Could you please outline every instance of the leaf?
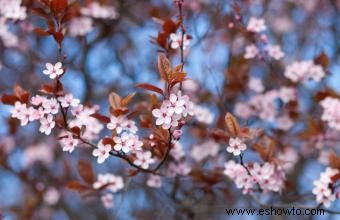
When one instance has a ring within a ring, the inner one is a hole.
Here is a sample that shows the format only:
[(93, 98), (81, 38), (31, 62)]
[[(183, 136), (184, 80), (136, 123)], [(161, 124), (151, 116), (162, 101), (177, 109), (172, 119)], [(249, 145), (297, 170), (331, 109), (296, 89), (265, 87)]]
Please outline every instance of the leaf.
[(109, 96), (109, 101), (110, 105), (113, 109), (117, 109), (117, 108), (121, 107), (121, 98), (117, 93), (113, 92), (111, 92)]
[(328, 54), (326, 54), (323, 52), (322, 52), (314, 59), (314, 63), (320, 65), (324, 68), (326, 69), (329, 65), (329, 59), (327, 55)]
[(14, 89), (14, 93), (21, 102), (27, 103), (29, 100), (29, 94), (26, 90), (22, 89), (19, 85), (15, 85)]
[(178, 26), (170, 19), (166, 20), (165, 20), (163, 24), (163, 28), (164, 32), (168, 34), (175, 33), (177, 29)]
[(16, 101), (20, 101), (19, 100), (15, 95), (7, 94), (3, 94), (1, 97), (1, 101), (3, 104), (10, 105), (14, 105)]
[(73, 180), (71, 181), (67, 184), (67, 188), (68, 188), (74, 191), (81, 192), (87, 191), (91, 191), (94, 190), (90, 187), (86, 185), (80, 183), (76, 181)]
[(255, 143), (253, 146), (254, 149), (258, 152), (260, 156), (264, 161), (268, 161), (268, 162), (272, 161), (274, 155), (275, 149), (275, 142), (270, 139), (267, 140), (270, 142), (265, 145), (267, 146), (260, 145), (262, 144)]
[(158, 93), (162, 95), (163, 97), (164, 95), (163, 90), (153, 85), (145, 83), (141, 83), (143, 84), (137, 84), (136, 87), (144, 89)]
[(83, 160), (79, 160), (81, 161), (78, 161), (78, 170), (79, 174), (84, 181), (89, 184), (91, 184), (95, 182), (96, 178), (93, 171), (91, 164)]
[(78, 137), (80, 137), (80, 135), (81, 129), (79, 127), (75, 126), (76, 127), (73, 127), (69, 130)]
[(168, 35), (166, 33), (162, 32), (158, 33), (156, 41), (157, 41), (157, 44), (163, 48), (166, 48), (167, 46), (167, 41)]
[(41, 17), (48, 19), (50, 18), (49, 14), (45, 12), (42, 8), (32, 8), (31, 11), (33, 12), (31, 13)]
[(171, 74), (172, 70), (170, 61), (168, 59), (164, 53), (160, 53), (158, 56), (158, 70), (160, 74), (161, 78), (168, 82), (168, 76)]
[(91, 117), (95, 118), (101, 122), (106, 124), (110, 122), (110, 118), (104, 115), (98, 113), (94, 113), (90, 115)]
[(131, 100), (132, 100), (136, 93), (131, 93), (133, 94), (130, 94), (122, 99), (120, 103), (122, 107), (124, 107), (128, 105)]
[(64, 12), (68, 5), (68, 1), (66, 0), (51, 0), (50, 5), (50, 9), (56, 14)]
[(50, 33), (47, 31), (41, 28), (36, 28), (33, 30), (35, 34), (42, 37), (46, 36), (50, 36)]
[(225, 125), (226, 123), (228, 133), (232, 136), (235, 137), (239, 134), (240, 128), (240, 127), (236, 119), (232, 114), (228, 112), (225, 116)]
[(329, 163), (332, 168), (337, 169), (340, 171), (340, 156), (338, 156), (335, 152), (331, 152), (329, 156)]

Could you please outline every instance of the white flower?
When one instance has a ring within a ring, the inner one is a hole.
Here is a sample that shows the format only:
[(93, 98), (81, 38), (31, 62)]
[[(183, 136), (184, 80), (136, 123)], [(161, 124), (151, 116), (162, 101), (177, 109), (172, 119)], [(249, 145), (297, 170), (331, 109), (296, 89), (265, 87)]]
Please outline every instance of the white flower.
[[(68, 151), (66, 152), (72, 153), (75, 147), (78, 145), (79, 141), (78, 139), (74, 138), (72, 133), (68, 132), (65, 134), (63, 134), (61, 135), (63, 138), (59, 141), (62, 146), (63, 151)], [(62, 136), (67, 136), (65, 137)]]
[(55, 126), (55, 121), (53, 120), (53, 116), (50, 114), (48, 114), (47, 117), (42, 117), (44, 118), (40, 119), (41, 127), (40, 125), (39, 131), (42, 133), (46, 133), (44, 134), (48, 135), (52, 132), (51, 131)]
[(264, 91), (264, 87), (262, 82), (261, 79), (253, 77), (251, 77), (248, 82), (248, 85), (249, 89), (250, 89), (258, 93), (260, 93)]
[(107, 193), (101, 196), (101, 201), (104, 206), (104, 207), (108, 209), (113, 208), (114, 205), (113, 200), (113, 195), (111, 193)]
[(67, 94), (64, 96), (58, 97), (58, 101), (60, 102), (62, 107), (65, 108), (69, 107), (69, 106), (73, 107), (77, 107), (79, 105), (80, 101), (79, 99), (74, 99), (73, 95), (71, 94)]
[(280, 46), (278, 45), (270, 45), (265, 48), (267, 49), (265, 49), (268, 54), (268, 55), (277, 60), (279, 60), (284, 57), (284, 52), (282, 51)]
[(197, 120), (198, 121), (205, 124), (211, 124), (213, 122), (214, 118), (214, 114), (207, 108), (203, 106), (195, 105), (194, 108), (194, 113), (195, 117)]
[(102, 139), (98, 144), (97, 149), (94, 149), (92, 153), (93, 156), (97, 157), (97, 162), (100, 164), (104, 162), (109, 156), (111, 154), (109, 154), (111, 150), (111, 145), (108, 144), (104, 145), (102, 141)]
[(121, 116), (115, 117), (117, 116), (112, 116), (110, 117), (110, 121), (107, 125), (107, 128), (111, 130), (112, 130), (116, 129), (117, 134), (120, 134), (123, 130), (128, 125), (128, 121), (123, 117), (125, 116)]
[(95, 189), (99, 189), (103, 187), (103, 186), (107, 186), (104, 188), (107, 189), (113, 193), (114, 193), (124, 188), (124, 185), (123, 178), (119, 176), (118, 176), (108, 173), (104, 174), (98, 174), (97, 181), (93, 183), (93, 188)]
[(60, 62), (55, 63), (57, 64), (46, 63), (46, 69), (42, 72), (46, 75), (50, 75), (48, 76), (52, 79), (54, 79), (58, 76), (62, 75), (64, 71), (63, 71), (62, 67), (62, 63)]
[(118, 151), (122, 150), (125, 153), (129, 153), (131, 149), (131, 147), (134, 143), (135, 139), (134, 140), (134, 135), (126, 132), (125, 132), (120, 136), (115, 136), (113, 139), (115, 143), (114, 148), (114, 150)]
[(226, 152), (233, 153), (235, 157), (236, 156), (240, 155), (242, 151), (246, 150), (246, 144), (244, 144), (240, 138), (236, 137), (237, 138), (230, 138), (229, 141), (229, 145), (226, 150), (228, 151)]
[[(180, 33), (176, 34), (172, 33), (171, 35), (170, 33), (171, 44), (171, 48), (176, 49), (181, 47), (182, 43), (182, 34)], [(190, 43), (190, 38), (189, 40), (186, 34), (184, 34), (183, 37), (183, 50), (185, 50), (188, 46)]]
[(256, 57), (259, 53), (259, 51), (257, 47), (255, 46), (257, 45), (252, 44), (250, 45), (249, 45), (245, 47), (245, 51), (244, 58), (247, 59), (251, 59)]
[(30, 117), (30, 112), (28, 108), (27, 109), (26, 104), (22, 104), (22, 103), (18, 101), (16, 102), (15, 103), (14, 107), (11, 111), (11, 117), (19, 119), (21, 122), (21, 126), (24, 126), (28, 124)]
[[(163, 125), (167, 127), (166, 125), (169, 125), (171, 122), (171, 118), (172, 114), (170, 113), (166, 107), (165, 107), (158, 109), (153, 109), (152, 112), (153, 116), (157, 118), (156, 121), (156, 125)], [(165, 129), (164, 126), (163, 128)]]
[(261, 32), (266, 30), (266, 27), (264, 19), (260, 19), (253, 17), (251, 17), (249, 21), (247, 26), (247, 30), (251, 32)]
[(160, 188), (162, 185), (162, 181), (160, 176), (156, 175), (151, 175), (148, 177), (147, 184), (149, 187)]
[(42, 106), (44, 109), (44, 113), (49, 114), (57, 114), (59, 109), (59, 105), (56, 99), (55, 98), (47, 99), (47, 98), (43, 101)]
[(150, 164), (154, 163), (155, 161), (152, 157), (152, 155), (150, 151), (142, 152), (144, 151), (139, 151), (137, 152), (136, 153), (136, 161), (135, 159), (134, 164), (143, 168), (143, 169), (147, 169), (148, 168)]
[(71, 36), (83, 36), (92, 31), (93, 29), (92, 23), (93, 25), (93, 23), (91, 18), (85, 17), (80, 17), (78, 18), (73, 18), (70, 23), (69, 30)]

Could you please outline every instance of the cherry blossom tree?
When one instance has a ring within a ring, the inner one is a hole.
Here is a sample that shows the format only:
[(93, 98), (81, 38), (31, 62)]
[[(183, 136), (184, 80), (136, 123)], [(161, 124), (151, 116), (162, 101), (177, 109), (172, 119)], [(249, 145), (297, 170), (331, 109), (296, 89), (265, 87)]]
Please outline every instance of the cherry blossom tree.
[(194, 219), (227, 218), (226, 208), (261, 208), (266, 207), (312, 209), (322, 209), (331, 219), (340, 215), (340, 112), (339, 42), (338, 1), (279, 1), (171, 0), (167, 1), (99, 0), (0, 0), (0, 56), (1, 92), (0, 163), (1, 189), (0, 214), (18, 219)]

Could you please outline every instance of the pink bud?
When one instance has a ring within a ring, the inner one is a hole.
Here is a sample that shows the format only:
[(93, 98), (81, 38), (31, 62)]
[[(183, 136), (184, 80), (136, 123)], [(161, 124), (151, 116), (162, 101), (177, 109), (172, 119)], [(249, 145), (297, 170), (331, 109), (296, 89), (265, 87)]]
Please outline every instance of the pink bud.
[(176, 130), (173, 132), (173, 136), (175, 139), (179, 139), (181, 137), (182, 133), (182, 131), (180, 130)]
[(228, 27), (228, 28), (232, 29), (234, 27), (234, 23), (233, 22), (229, 22)]

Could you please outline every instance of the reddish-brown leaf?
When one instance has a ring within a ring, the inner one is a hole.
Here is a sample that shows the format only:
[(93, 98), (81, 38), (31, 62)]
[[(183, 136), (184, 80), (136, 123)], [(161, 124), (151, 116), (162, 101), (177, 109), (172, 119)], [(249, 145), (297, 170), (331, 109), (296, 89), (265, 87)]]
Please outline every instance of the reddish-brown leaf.
[(98, 113), (94, 113), (90, 115), (91, 117), (95, 118), (101, 122), (106, 124), (110, 122), (110, 118), (104, 115)]
[(73, 180), (71, 181), (67, 184), (67, 188), (71, 189), (71, 190), (79, 192), (79, 193), (87, 191), (91, 191), (94, 190), (90, 187), (86, 185), (80, 183), (76, 181)]
[(329, 156), (329, 163), (332, 168), (337, 169), (340, 171), (340, 156), (338, 156), (335, 152), (331, 152)]
[(50, 5), (50, 9), (56, 14), (64, 12), (68, 5), (68, 1), (66, 0), (51, 0)]
[(228, 112), (225, 116), (225, 125), (226, 123), (228, 133), (232, 136), (235, 137), (239, 134), (240, 128), (240, 127), (236, 119), (232, 114)]
[(324, 68), (327, 68), (329, 65), (329, 59), (327, 55), (323, 52), (321, 53), (314, 59), (314, 63), (320, 65)]
[(175, 22), (170, 19), (166, 20), (165, 20), (163, 24), (163, 28), (164, 32), (168, 34), (175, 33), (178, 27), (175, 23)]
[(135, 95), (135, 93), (131, 93), (133, 94), (130, 94), (122, 99), (120, 103), (120, 104), (122, 107), (126, 107), (133, 98)]
[(121, 107), (121, 98), (117, 93), (113, 92), (111, 92), (109, 96), (109, 101), (110, 105), (113, 109), (117, 109), (117, 108)]
[(92, 185), (95, 182), (96, 178), (92, 168), (91, 164), (86, 161), (82, 160), (81, 160), (79, 161), (78, 162), (78, 170), (79, 174), (83, 180), (87, 183)]
[(137, 84), (136, 87), (144, 89), (158, 93), (162, 95), (163, 97), (164, 95), (163, 90), (153, 85), (145, 83), (141, 83), (143, 84)]
[(49, 14), (45, 12), (42, 8), (33, 8), (31, 9), (32, 13), (33, 14), (34, 14), (44, 18), (48, 19), (50, 18)]
[(3, 94), (1, 97), (1, 101), (3, 104), (10, 105), (14, 105), (16, 101), (20, 101), (19, 100), (15, 95), (7, 94)]
[(171, 74), (172, 70), (171, 64), (170, 62), (164, 53), (160, 53), (158, 56), (158, 70), (161, 77), (163, 79), (168, 82), (169, 80), (169, 75)]
[(33, 32), (39, 36), (43, 36), (42, 37), (46, 36), (50, 36), (51, 34), (47, 31), (41, 28), (36, 28), (32, 31), (35, 31)]

